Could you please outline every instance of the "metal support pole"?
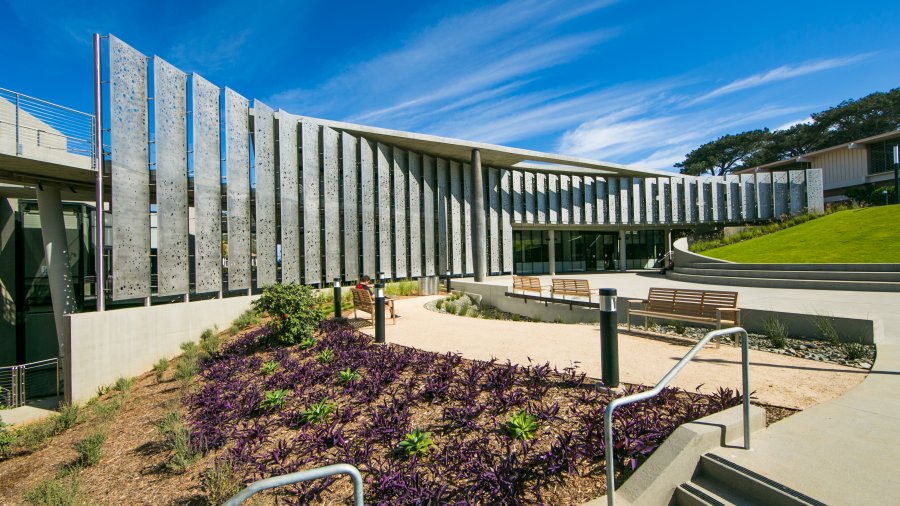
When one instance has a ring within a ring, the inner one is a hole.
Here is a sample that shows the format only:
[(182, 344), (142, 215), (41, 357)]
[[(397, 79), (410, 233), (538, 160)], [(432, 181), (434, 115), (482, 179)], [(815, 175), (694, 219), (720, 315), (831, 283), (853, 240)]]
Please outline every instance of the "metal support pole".
[(472, 211), (473, 216), (471, 232), (471, 239), (473, 248), (474, 282), (483, 282), (486, 274), (486, 236), (483, 177), (480, 152), (478, 149), (473, 149), (471, 153), (472, 189)]
[(95, 33), (93, 37), (94, 63), (94, 144), (93, 148), (94, 153), (96, 176), (96, 196), (95, 203), (96, 207), (95, 254), (95, 261), (96, 279), (95, 283), (97, 295), (96, 310), (101, 312), (105, 310), (105, 282), (104, 259), (104, 229), (103, 164), (102, 119), (101, 66), (101, 42), (100, 35)]
[(340, 278), (334, 278), (334, 309), (335, 319), (338, 320), (342, 319), (341, 309), (341, 289)]
[(378, 344), (385, 344), (385, 308), (384, 287), (383, 283), (380, 282), (375, 284), (375, 313), (374, 317), (375, 323), (375, 342)]
[(900, 204), (900, 146), (894, 146), (893, 149), (894, 185), (894, 204)]
[(446, 272), (446, 292), (449, 293), (451, 292), (451, 271), (448, 269)]
[(616, 304), (617, 300), (617, 290), (610, 288), (599, 289), (600, 303), (601, 358), (602, 383), (608, 388), (616, 388), (619, 384), (619, 368), (617, 334), (617, 324), (618, 320)]
[(548, 250), (548, 269), (550, 275), (556, 275), (555, 264), (555, 231), (551, 228), (548, 232), (549, 241)]
[(625, 230), (619, 230), (619, 270), (622, 272), (626, 272), (627, 268), (626, 237)]

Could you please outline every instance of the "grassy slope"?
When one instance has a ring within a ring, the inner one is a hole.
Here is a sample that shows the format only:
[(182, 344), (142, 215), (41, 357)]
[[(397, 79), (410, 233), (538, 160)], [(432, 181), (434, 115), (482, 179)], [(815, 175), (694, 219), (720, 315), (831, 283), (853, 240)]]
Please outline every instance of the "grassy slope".
[(741, 263), (900, 263), (900, 205), (893, 205), (842, 211), (810, 221), (804, 224), (746, 241), (701, 252), (703, 255)]

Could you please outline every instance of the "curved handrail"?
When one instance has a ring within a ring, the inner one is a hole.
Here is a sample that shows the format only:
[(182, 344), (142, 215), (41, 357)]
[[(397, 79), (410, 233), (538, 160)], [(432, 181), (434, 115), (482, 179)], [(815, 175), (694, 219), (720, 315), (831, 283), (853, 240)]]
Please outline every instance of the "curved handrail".
[(661, 392), (671, 381), (711, 339), (732, 334), (742, 334), (742, 376), (743, 398), (743, 429), (744, 449), (750, 449), (750, 436), (749, 413), (750, 409), (749, 384), (749, 348), (747, 331), (739, 326), (707, 333), (657, 384), (653, 389), (613, 400), (606, 406), (604, 418), (604, 446), (606, 454), (607, 500), (608, 506), (615, 506), (614, 450), (612, 432), (612, 416), (615, 409), (621, 406), (645, 400), (655, 396)]
[(243, 490), (229, 499), (223, 506), (238, 506), (253, 495), (263, 490), (326, 477), (337, 474), (348, 474), (353, 481), (354, 501), (354, 506), (364, 506), (363, 495), (363, 484), (361, 474), (357, 468), (348, 464), (336, 464), (259, 480), (251, 484)]

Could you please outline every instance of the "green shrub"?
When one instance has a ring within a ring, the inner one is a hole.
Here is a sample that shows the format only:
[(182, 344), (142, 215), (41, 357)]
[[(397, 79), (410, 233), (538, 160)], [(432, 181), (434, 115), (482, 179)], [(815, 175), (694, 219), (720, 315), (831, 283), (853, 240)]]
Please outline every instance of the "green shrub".
[(298, 346), (300, 350), (305, 350), (310, 348), (316, 344), (316, 339), (312, 336), (307, 336), (300, 340)]
[(418, 282), (415, 280), (402, 280), (397, 282), (390, 282), (385, 284), (384, 291), (385, 295), (403, 296), (418, 295)]
[(216, 330), (213, 328), (207, 328), (201, 333), (200, 338), (201, 341), (211, 338), (216, 336)]
[(18, 441), (28, 452), (33, 452), (45, 447), (50, 437), (54, 435), (55, 422), (49, 418), (28, 424), (18, 429)]
[(425, 454), (434, 445), (430, 437), (431, 432), (424, 432), (417, 428), (411, 432), (406, 434), (404, 440), (399, 443), (398, 448), (400, 451), (410, 456), (418, 454)]
[(338, 379), (338, 384), (345, 386), (351, 384), (355, 380), (359, 378), (359, 373), (355, 371), (348, 367), (348, 368), (339, 372)]
[(221, 341), (217, 333), (212, 329), (207, 329), (201, 335), (200, 346), (201, 352), (207, 356), (215, 356), (219, 351)]
[(134, 378), (130, 378), (120, 377), (112, 387), (116, 391), (122, 393), (126, 393), (130, 390), (134, 383)]
[(812, 322), (824, 339), (833, 345), (838, 346), (841, 344), (840, 335), (835, 327), (833, 318), (825, 315), (818, 315), (812, 318)]
[(278, 339), (285, 344), (295, 344), (308, 337), (312, 336), (317, 326), (326, 316), (329, 311), (319, 307), (318, 297), (310, 286), (291, 283), (270, 285), (264, 289), (262, 295), (253, 303), (256, 310), (267, 313), (271, 318), (269, 325)]
[(53, 417), (54, 425), (54, 433), (60, 433), (80, 423), (83, 419), (82, 413), (78, 404), (72, 404), (64, 403), (60, 405), (58, 414)]
[(78, 465), (82, 467), (87, 467), (92, 466), (99, 462), (102, 452), (102, 447), (107, 438), (107, 434), (103, 431), (97, 431), (74, 443), (73, 447), (78, 455), (77, 460)]
[(523, 410), (511, 416), (504, 425), (504, 429), (509, 436), (514, 439), (521, 439), (523, 440), (532, 439), (536, 433), (538, 428), (537, 422), (537, 418)]
[(157, 435), (165, 448), (171, 452), (166, 462), (166, 466), (170, 471), (178, 473), (184, 472), (197, 459), (199, 455), (191, 444), (189, 427), (182, 421), (180, 412), (174, 411), (167, 414), (156, 426)]
[(787, 339), (789, 335), (788, 325), (775, 315), (772, 315), (763, 322), (763, 329), (774, 347), (779, 348), (785, 348), (787, 344)]
[(275, 410), (275, 411), (280, 410), (285, 406), (287, 396), (291, 393), (286, 389), (278, 389), (274, 390), (265, 391), (264, 397), (259, 406), (260, 410), (268, 411)]
[(445, 310), (448, 314), (455, 315), (457, 311), (457, 309), (456, 305), (452, 303), (448, 303), (445, 307)]
[(169, 361), (166, 357), (162, 357), (154, 364), (155, 378), (158, 383), (162, 381), (165, 373), (169, 367)]
[(512, 321), (518, 322), (521, 321), (522, 317), (519, 314), (513, 313), (511, 316)]
[(123, 394), (119, 393), (103, 401), (99, 401), (93, 404), (91, 408), (95, 416), (104, 422), (112, 420), (124, 404), (125, 398)]
[(850, 341), (841, 343), (840, 347), (848, 360), (853, 361), (859, 360), (868, 357), (868, 352), (867, 347), (863, 344), (861, 339), (857, 337), (856, 341)]
[(84, 504), (79, 497), (79, 484), (77, 475), (71, 475), (67, 477), (42, 480), (25, 492), (23, 496), (25, 503), (35, 506), (74, 506)]
[(260, 319), (255, 306), (254, 307), (246, 310), (233, 321), (232, 325), (229, 329), (229, 335), (235, 335), (242, 330), (260, 323)]
[(278, 366), (278, 362), (274, 361), (267, 361), (262, 364), (259, 371), (260, 375), (264, 376), (268, 376), (274, 373)]
[(208, 503), (216, 505), (222, 504), (242, 489), (242, 481), (235, 468), (235, 464), (232, 460), (224, 459), (217, 459), (212, 466), (205, 471), (201, 479), (201, 486)]
[(327, 364), (331, 363), (334, 359), (333, 351), (329, 348), (325, 348), (327, 349), (322, 350), (317, 357), (318, 362), (323, 364)]
[(680, 335), (684, 335), (686, 331), (687, 328), (685, 323), (681, 321), (677, 320), (673, 320), (672, 322), (675, 332)]
[(444, 305), (445, 301), (445, 299), (438, 299), (435, 303), (435, 305), (436, 309), (441, 310)]
[(537, 323), (542, 322), (542, 320), (540, 316), (535, 316), (531, 318), (531, 321)]
[(18, 433), (7, 428), (9, 424), (0, 421), (0, 460), (9, 458), (12, 454), (12, 450), (18, 441)]
[(197, 355), (184, 354), (176, 365), (173, 377), (185, 385), (196, 375), (199, 370), (198, 357)]
[(301, 413), (302, 422), (313, 425), (322, 421), (328, 418), (335, 408), (335, 404), (327, 399), (323, 399), (318, 402), (310, 405), (303, 411)]

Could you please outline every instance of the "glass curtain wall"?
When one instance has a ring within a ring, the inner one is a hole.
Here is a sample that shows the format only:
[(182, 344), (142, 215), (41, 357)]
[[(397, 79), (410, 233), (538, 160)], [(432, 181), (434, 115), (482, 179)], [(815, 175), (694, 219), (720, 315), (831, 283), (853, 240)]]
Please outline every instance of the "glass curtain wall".
[[(555, 253), (556, 273), (567, 273), (615, 271), (620, 269), (619, 260), (620, 249), (618, 232), (608, 232), (567, 230), (555, 232), (553, 245)], [(549, 232), (545, 230), (516, 230), (513, 235), (514, 274), (545, 274), (549, 272)], [(665, 253), (665, 232), (660, 230), (626, 231), (625, 238), (627, 258), (626, 269), (650, 269), (660, 254)]]

